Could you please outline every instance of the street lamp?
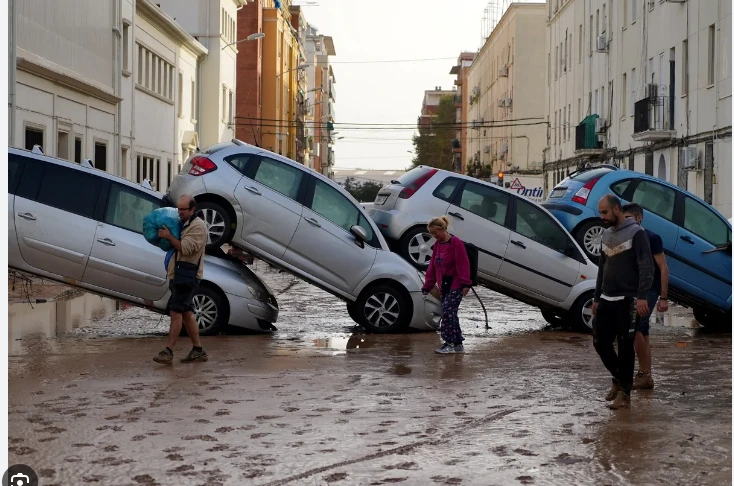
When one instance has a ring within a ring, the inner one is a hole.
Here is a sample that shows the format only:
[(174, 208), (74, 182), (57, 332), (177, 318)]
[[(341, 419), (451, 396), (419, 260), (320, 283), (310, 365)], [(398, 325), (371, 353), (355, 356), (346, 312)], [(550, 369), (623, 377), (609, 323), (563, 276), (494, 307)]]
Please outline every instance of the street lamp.
[(298, 70), (302, 70), (307, 68), (310, 66), (307, 64), (300, 64), (295, 68), (285, 71), (277, 75), (276, 74), (276, 78), (280, 77), (283, 74), (285, 74), (292, 71)]
[(254, 33), (248, 36), (244, 39), (239, 40), (235, 42), (226, 45), (221, 49), (223, 50), (228, 47), (237, 44), (241, 42), (256, 40), (260, 39), (265, 37), (265, 34), (261, 32), (257, 32), (259, 33)]

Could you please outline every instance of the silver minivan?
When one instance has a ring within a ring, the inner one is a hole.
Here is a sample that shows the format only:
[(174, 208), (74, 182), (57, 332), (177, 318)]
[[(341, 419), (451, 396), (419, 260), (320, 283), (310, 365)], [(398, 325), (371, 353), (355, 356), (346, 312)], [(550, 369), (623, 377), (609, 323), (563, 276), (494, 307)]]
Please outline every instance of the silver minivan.
[(424, 298), (421, 292), (423, 281), (418, 271), (390, 250), (384, 238), (366, 212), (352, 196), (335, 182), (312, 170), (287, 158), (237, 140), (208, 147), (190, 158), (170, 184), (168, 196), (172, 202), (185, 193), (193, 195), (204, 212), (209, 226), (209, 243), (213, 248), (229, 243), (289, 272), (345, 301), (351, 318), (373, 332), (396, 332), (410, 327), (426, 330), (436, 329), (441, 316), (440, 303), (432, 297)]
[(591, 327), (591, 305), (598, 268), (585, 255), (574, 239), (550, 213), (535, 202), (498, 186), (471, 177), (426, 166), (418, 166), (380, 190), (369, 212), (370, 216), (395, 250), (417, 269), (427, 269), (435, 240), (427, 232), (426, 225), (434, 217), (445, 214), (450, 220), (449, 232), (479, 248), (478, 281), (489, 288), (539, 308), (549, 323), (558, 324), (567, 319), (577, 328), (587, 330)]
[[(165, 252), (146, 241), (142, 233), (143, 219), (149, 212), (164, 205), (164, 195), (103, 171), (24, 150), (8, 148), (8, 262), (10, 268), (73, 285), (101, 295), (128, 302), (159, 312), (165, 312), (170, 293), (164, 261)], [(194, 297), (195, 315), (201, 335), (216, 334), (228, 324), (259, 332), (271, 331), (279, 313), (277, 302), (272, 292), (263, 281), (241, 262), (221, 252), (220, 256), (205, 255), (203, 280)]]

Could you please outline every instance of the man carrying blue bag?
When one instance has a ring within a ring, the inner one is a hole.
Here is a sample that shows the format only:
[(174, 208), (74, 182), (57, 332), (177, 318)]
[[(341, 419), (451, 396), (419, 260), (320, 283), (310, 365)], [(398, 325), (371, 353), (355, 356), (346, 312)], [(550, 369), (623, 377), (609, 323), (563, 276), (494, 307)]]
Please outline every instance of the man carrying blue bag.
[(198, 329), (198, 325), (194, 316), (193, 297), (203, 275), (203, 258), (207, 241), (208, 228), (201, 214), (196, 212), (196, 202), (192, 196), (182, 195), (176, 204), (181, 223), (181, 239), (176, 238), (166, 226), (158, 231), (158, 236), (168, 241), (175, 251), (167, 266), (168, 276), (171, 295), (168, 304), (171, 320), (167, 347), (152, 359), (160, 364), (171, 364), (173, 360), (173, 349), (184, 324), (194, 346), (190, 352), (181, 362), (186, 363), (208, 360), (208, 356), (201, 346)]

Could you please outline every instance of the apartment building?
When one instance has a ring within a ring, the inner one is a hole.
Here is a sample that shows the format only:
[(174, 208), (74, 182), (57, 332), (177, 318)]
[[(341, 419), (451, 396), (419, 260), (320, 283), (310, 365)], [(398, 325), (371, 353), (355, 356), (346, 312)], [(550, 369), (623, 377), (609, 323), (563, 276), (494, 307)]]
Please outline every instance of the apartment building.
[(456, 91), (443, 90), (441, 86), (437, 86), (432, 90), (425, 90), (417, 125), (418, 129), (422, 132), (429, 129), (431, 126), (431, 122), (437, 115), (440, 102), (444, 96), (454, 96)]
[(157, 190), (164, 191), (181, 165), (200, 144), (197, 129), (198, 111), (196, 89), (201, 61), (207, 56), (208, 50), (156, 5), (147, 0), (61, 0), (39, 4), (28, 0), (17, 0), (15, 16), (11, 13), (10, 26), (16, 28), (16, 69), (10, 69), (10, 145), (29, 149), (38, 144), (46, 154), (77, 162), (90, 158), (96, 168), (140, 182), (147, 178)]
[(312, 163), (311, 168), (333, 179), (333, 169), (335, 162), (335, 154), (333, 150), (333, 146), (336, 140), (334, 136), (337, 132), (334, 131), (336, 94), (335, 84), (336, 80), (329, 57), (337, 55), (332, 37), (321, 34), (315, 26), (309, 24), (307, 28), (306, 43), (306, 51), (307, 75), (312, 87), (307, 94), (307, 112), (311, 127)]
[(511, 3), (490, 34), (468, 69), (462, 93), (462, 103), (466, 100), (468, 107), (465, 120), (468, 126), (464, 151), (464, 167), (471, 167), (474, 172), (488, 173), (486, 167), (490, 167), (494, 178), (499, 172), (510, 172), (518, 174), (540, 174), (542, 169), (542, 155), (546, 142), (546, 126), (543, 119), (545, 114), (545, 88), (544, 55), (546, 5), (539, 3)]
[(547, 191), (579, 166), (604, 162), (645, 173), (673, 183), (694, 193), (713, 205), (727, 217), (731, 217), (731, 2), (716, 0), (551, 0), (547, 3), (546, 114), (551, 129), (545, 155), (544, 180)]
[(466, 173), (466, 161), (464, 155), (464, 148), (466, 147), (468, 131), (466, 122), (468, 114), (468, 100), (465, 94), (465, 89), (468, 71), (477, 54), (470, 52), (462, 52), (457, 59), (457, 64), (452, 67), (449, 74), (456, 75), (454, 82), (456, 89), (455, 101), (457, 130), (456, 131), (456, 140), (452, 149), (455, 157), (454, 166), (457, 172), (462, 173)]

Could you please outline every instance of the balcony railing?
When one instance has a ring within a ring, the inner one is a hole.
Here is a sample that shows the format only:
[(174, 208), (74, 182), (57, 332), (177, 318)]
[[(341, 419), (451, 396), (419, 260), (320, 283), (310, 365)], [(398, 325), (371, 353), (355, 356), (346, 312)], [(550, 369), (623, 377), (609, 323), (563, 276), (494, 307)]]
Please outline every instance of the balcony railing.
[(651, 141), (671, 139), (675, 137), (675, 132), (671, 108), (672, 105), (670, 96), (650, 96), (634, 103), (634, 128), (633, 139), (639, 141)]

